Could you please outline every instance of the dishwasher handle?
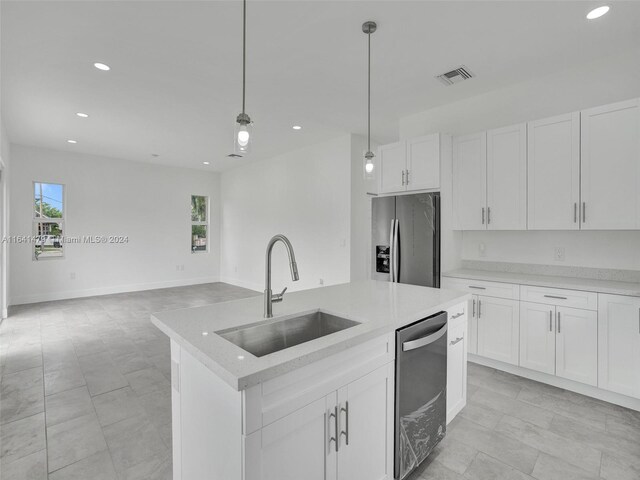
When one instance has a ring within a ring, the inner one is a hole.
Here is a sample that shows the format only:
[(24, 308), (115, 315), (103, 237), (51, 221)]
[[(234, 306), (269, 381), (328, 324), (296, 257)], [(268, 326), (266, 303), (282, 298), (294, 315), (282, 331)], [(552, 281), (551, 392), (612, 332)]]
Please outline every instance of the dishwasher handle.
[(436, 341), (444, 335), (447, 331), (447, 323), (444, 326), (435, 332), (423, 337), (413, 340), (402, 343), (402, 351), (405, 352), (420, 348), (424, 346), (428, 345)]

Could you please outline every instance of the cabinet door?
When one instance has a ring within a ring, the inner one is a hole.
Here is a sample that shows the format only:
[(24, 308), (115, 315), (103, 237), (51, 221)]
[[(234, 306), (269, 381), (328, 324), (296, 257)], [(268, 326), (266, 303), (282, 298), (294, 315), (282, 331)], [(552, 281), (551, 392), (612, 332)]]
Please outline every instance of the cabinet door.
[(469, 311), (467, 329), (467, 347), (468, 353), (477, 354), (477, 343), (478, 345), (477, 336), (478, 331), (477, 326), (477, 313), (478, 295), (472, 295), (472, 299), (470, 300), (471, 307)]
[(556, 307), (556, 375), (560, 377), (591, 385), (597, 386), (598, 352), (598, 343), (597, 312), (564, 307)]
[(628, 101), (586, 110), (581, 113), (582, 142), (581, 175), (581, 193), (583, 205), (581, 229), (640, 229), (640, 100)]
[(410, 140), (407, 143), (407, 190), (439, 189), (440, 185), (440, 133)]
[[(390, 363), (340, 389), (338, 393), (339, 405), (339, 425), (338, 478), (342, 480), (391, 480), (393, 476), (393, 448), (394, 376), (393, 363)], [(308, 478), (304, 474), (297, 479)]]
[(573, 113), (528, 123), (528, 230), (579, 230), (580, 176), (580, 114)]
[(262, 430), (261, 463), (261, 480), (336, 480), (336, 443), (329, 438), (337, 436), (335, 418), (331, 416), (337, 406), (337, 394), (334, 392), (325, 398), (320, 399), (266, 426)]
[(467, 369), (467, 338), (465, 325), (461, 324), (447, 331), (447, 400), (447, 424), (466, 406)]
[(455, 228), (463, 230), (486, 230), (485, 216), (486, 202), (486, 132), (477, 134), (453, 138), (453, 174), (452, 178), (454, 218)]
[(397, 192), (406, 190), (405, 181), (406, 157), (406, 142), (399, 142), (397, 143), (381, 146), (379, 150), (379, 159), (378, 163), (379, 169), (379, 189), (380, 193), (386, 193)]
[(513, 300), (478, 296), (478, 355), (518, 366), (519, 360), (519, 300)]
[(527, 198), (527, 169), (526, 146), (526, 123), (494, 130), (487, 131), (487, 226), (488, 230), (526, 230)]
[(555, 320), (556, 306), (524, 302), (520, 303), (520, 366), (549, 374), (555, 374)]
[(598, 387), (633, 397), (640, 398), (640, 298), (634, 297), (601, 294), (598, 298), (598, 314), (599, 368)]

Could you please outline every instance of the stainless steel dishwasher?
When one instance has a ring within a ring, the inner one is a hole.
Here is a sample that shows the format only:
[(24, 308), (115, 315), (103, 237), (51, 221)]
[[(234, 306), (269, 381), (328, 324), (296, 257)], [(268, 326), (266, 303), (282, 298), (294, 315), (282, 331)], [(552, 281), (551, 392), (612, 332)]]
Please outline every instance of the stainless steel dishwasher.
[(447, 339), (447, 312), (440, 312), (396, 331), (395, 398), (395, 479), (399, 480), (403, 479), (419, 466), (446, 434)]

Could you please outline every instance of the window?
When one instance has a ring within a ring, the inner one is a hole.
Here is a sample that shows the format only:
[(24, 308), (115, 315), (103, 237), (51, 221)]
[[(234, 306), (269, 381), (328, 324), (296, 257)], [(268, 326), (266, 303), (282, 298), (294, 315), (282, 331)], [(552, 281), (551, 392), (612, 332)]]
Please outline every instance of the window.
[(34, 260), (59, 257), (63, 257), (63, 234), (64, 212), (64, 185), (56, 184), (34, 182), (34, 201), (33, 224), (33, 234), (35, 238), (33, 256)]
[(208, 248), (207, 236), (208, 232), (208, 196), (203, 196), (191, 195), (191, 247), (192, 253), (201, 252), (206, 252)]

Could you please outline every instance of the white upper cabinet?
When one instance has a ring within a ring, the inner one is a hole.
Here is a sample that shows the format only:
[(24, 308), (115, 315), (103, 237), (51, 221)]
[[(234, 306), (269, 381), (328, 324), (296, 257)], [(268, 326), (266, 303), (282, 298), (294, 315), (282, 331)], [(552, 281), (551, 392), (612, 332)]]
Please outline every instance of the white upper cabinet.
[(440, 134), (434, 134), (407, 141), (407, 169), (406, 182), (407, 190), (415, 190), (438, 189), (440, 186)]
[(528, 123), (528, 230), (579, 230), (580, 178), (580, 114), (576, 112)]
[(525, 230), (527, 226), (527, 138), (526, 123), (488, 131), (486, 140), (487, 152), (487, 170), (486, 175), (487, 201), (486, 220), (487, 230)]
[(453, 143), (453, 200), (454, 224), (457, 229), (468, 230), (486, 230), (486, 131), (482, 133), (454, 138)]
[(624, 296), (599, 294), (598, 299), (598, 326), (599, 332), (598, 339), (599, 343), (598, 348), (598, 384), (600, 388), (640, 399), (640, 298)]
[(581, 163), (582, 229), (599, 230), (634, 229), (640, 228), (640, 99), (632, 100), (590, 109), (581, 112)]
[(405, 186), (406, 164), (406, 155), (407, 149), (406, 142), (399, 142), (394, 144), (384, 145), (379, 148), (378, 170), (379, 186), (379, 193), (391, 193), (403, 191), (407, 188)]

